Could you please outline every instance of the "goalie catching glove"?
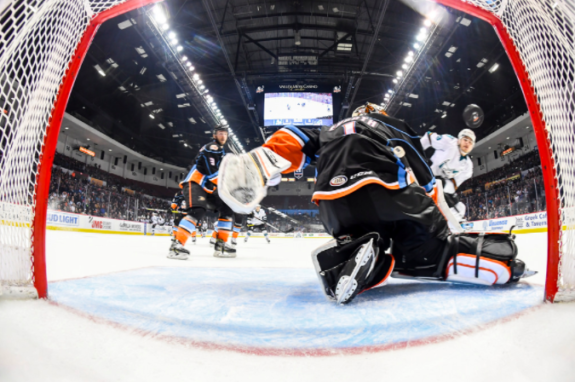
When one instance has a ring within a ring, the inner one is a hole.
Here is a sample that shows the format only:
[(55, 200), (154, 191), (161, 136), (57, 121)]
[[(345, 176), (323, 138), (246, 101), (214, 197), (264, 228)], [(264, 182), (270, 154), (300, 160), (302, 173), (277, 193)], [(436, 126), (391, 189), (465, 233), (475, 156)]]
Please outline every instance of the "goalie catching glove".
[(236, 213), (245, 214), (251, 213), (258, 204), (266, 195), (268, 186), (276, 185), (281, 176), (281, 172), (288, 169), (292, 163), (272, 151), (263, 147), (259, 147), (246, 154), (234, 155), (229, 154), (225, 156), (219, 168), (218, 183), (218, 189), (220, 198)]

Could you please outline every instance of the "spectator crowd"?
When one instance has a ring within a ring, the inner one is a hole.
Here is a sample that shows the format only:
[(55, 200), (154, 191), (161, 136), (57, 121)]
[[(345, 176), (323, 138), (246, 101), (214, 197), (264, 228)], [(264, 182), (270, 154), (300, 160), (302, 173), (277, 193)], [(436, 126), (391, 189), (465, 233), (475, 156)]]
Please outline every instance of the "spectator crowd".
[(532, 151), (497, 169), (473, 178), (462, 184), (459, 195), (460, 199), (467, 207), (467, 220), (471, 221), (496, 218), (545, 210), (545, 192), (539, 158), (537, 151)]

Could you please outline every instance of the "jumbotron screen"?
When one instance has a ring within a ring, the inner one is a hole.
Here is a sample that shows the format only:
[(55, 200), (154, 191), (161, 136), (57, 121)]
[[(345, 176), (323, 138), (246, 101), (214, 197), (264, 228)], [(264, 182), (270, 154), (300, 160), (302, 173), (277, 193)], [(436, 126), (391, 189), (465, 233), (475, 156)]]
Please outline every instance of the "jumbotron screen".
[(333, 99), (331, 93), (315, 93), (304, 92), (300, 93), (265, 93), (264, 114), (264, 126), (281, 126), (290, 124), (302, 126), (314, 126), (329, 125), (333, 124)]

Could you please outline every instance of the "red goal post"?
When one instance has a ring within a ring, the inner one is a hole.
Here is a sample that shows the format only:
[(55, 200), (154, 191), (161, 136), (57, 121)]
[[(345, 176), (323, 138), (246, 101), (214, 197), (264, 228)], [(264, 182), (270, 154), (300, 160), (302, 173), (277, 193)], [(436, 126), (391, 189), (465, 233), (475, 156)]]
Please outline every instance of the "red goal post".
[[(1, 88), (4, 98), (10, 93), (23, 98), (10, 112), (13, 120), (0, 113), (0, 242), (0, 282), (17, 285), (33, 283), (39, 297), (47, 297), (45, 257), (45, 237), (47, 202), (52, 164), (64, 111), (76, 76), (98, 27), (108, 19), (159, 0), (47, 0), (40, 5), (34, 0), (8, 0), (9, 4), (0, 10), (0, 64), (3, 69)], [(573, 83), (575, 75), (574, 32), (575, 15), (573, 5), (563, 0), (435, 0), (440, 4), (465, 12), (491, 24), (500, 38), (520, 82), (535, 130), (545, 183), (548, 223), (548, 260), (545, 298), (549, 301), (575, 300), (575, 169), (572, 163), (575, 156), (575, 98)], [(9, 78), (10, 70), (25, 61), (30, 67), (33, 59), (43, 64), (34, 68), (34, 78), (22, 76), (28, 82), (23, 90), (16, 78)], [(52, 51), (33, 45), (44, 26), (52, 31), (42, 42), (51, 41), (60, 48)], [(17, 276), (10, 270), (11, 262), (27, 257), (31, 265)], [(6, 27), (6, 9), (14, 14), (12, 29)], [(45, 85), (43, 76), (53, 77), (49, 87)], [(33, 163), (26, 166), (18, 164), (27, 158)], [(51, 55), (59, 56), (56, 61)]]
[(0, 287), (20, 291), (33, 286), (38, 297), (47, 298), (47, 284), (45, 254), (45, 240), (47, 208), (52, 167), (62, 120), (74, 82), (90, 45), (100, 25), (109, 19), (160, 0), (9, 0), (0, 5), (0, 64), (2, 68), (0, 88), (0, 101), (3, 107), (0, 116)]

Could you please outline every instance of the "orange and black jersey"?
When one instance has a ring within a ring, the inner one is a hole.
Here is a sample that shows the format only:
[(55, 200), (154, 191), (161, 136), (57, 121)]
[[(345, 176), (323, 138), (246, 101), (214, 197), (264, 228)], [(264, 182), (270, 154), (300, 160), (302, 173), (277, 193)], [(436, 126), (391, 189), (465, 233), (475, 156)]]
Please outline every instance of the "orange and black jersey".
[(185, 210), (185, 200), (184, 196), (181, 192), (177, 192), (171, 202), (171, 209), (172, 211), (176, 211)]
[(332, 126), (325, 126), (320, 129), (298, 128), (294, 126), (286, 126), (279, 130), (268, 139), (264, 146), (291, 162), (292, 166), (283, 173), (288, 173), (299, 169), (313, 161), (317, 167), (317, 178), (312, 201), (336, 199), (349, 194), (368, 184), (378, 184), (389, 189), (399, 190), (417, 181), (429, 195), (433, 193), (435, 179), (426, 161), (420, 139), (406, 123), (397, 119), (379, 114), (371, 114), (347, 119)]
[(192, 168), (184, 180), (180, 184), (181, 189), (187, 182), (193, 182), (201, 186), (209, 195), (215, 191), (217, 183), (219, 166), (223, 158), (226, 154), (224, 147), (214, 140), (202, 147), (196, 157)]

